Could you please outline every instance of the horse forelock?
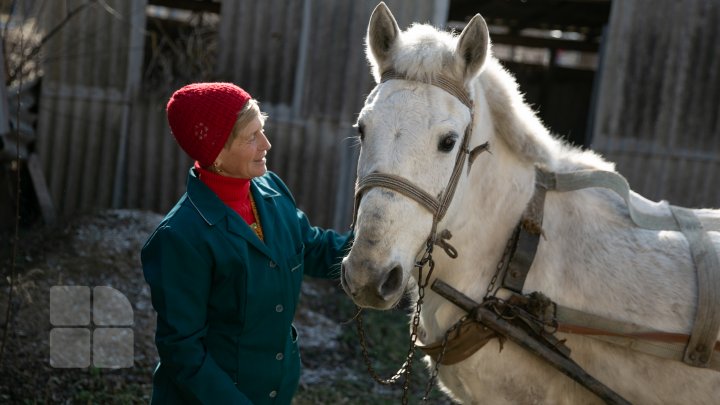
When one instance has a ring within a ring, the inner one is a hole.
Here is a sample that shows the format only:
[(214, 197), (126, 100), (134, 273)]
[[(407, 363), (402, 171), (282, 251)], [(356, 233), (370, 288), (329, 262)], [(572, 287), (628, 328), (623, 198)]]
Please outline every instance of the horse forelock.
[(392, 69), (410, 78), (422, 81), (430, 81), (440, 74), (462, 83), (462, 69), (454, 63), (455, 59), (454, 52), (457, 42), (457, 36), (441, 31), (430, 25), (424, 24), (413, 24), (398, 37), (386, 66), (379, 66), (379, 62), (369, 57), (373, 70), (373, 74), (378, 83), (383, 70)]

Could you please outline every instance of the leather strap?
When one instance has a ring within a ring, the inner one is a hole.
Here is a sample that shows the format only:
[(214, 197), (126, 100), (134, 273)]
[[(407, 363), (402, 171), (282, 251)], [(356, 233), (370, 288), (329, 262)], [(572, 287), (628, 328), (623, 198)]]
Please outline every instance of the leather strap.
[(468, 93), (465, 89), (463, 84), (455, 81), (444, 75), (437, 75), (427, 81), (409, 78), (405, 75), (392, 70), (386, 70), (381, 76), (381, 82), (385, 82), (389, 80), (406, 80), (422, 82), (428, 84), (433, 85), (449, 93), (455, 97), (465, 105), (472, 111), (472, 101)]
[(442, 340), (427, 346), (419, 345), (415, 346), (437, 362), (442, 352), (442, 358), (439, 364), (446, 365), (450, 365), (458, 363), (464, 360), (486, 345), (490, 340), (496, 337), (501, 338), (496, 332), (470, 318), (466, 318), (455, 331), (450, 333), (443, 354), (443, 344)]
[[(580, 170), (572, 172), (550, 172), (543, 169), (537, 169), (543, 172), (548, 184), (548, 189), (560, 192), (574, 191), (586, 188), (599, 187), (610, 189), (620, 196), (626, 202), (632, 221), (639, 227), (651, 230), (666, 230), (681, 231), (680, 227), (669, 211), (669, 204), (665, 201), (653, 202), (630, 190), (627, 180), (621, 175), (615, 172), (599, 170)], [(705, 219), (701, 221), (707, 231), (720, 231), (720, 219)], [(664, 214), (659, 213), (665, 207)]]
[(470, 114), (470, 122), (466, 128), (456, 156), (455, 163), (451, 176), (446, 187), (439, 196), (435, 198), (409, 181), (397, 175), (375, 172), (357, 180), (355, 191), (353, 218), (351, 229), (355, 228), (360, 202), (365, 191), (374, 187), (382, 187), (396, 191), (415, 200), (433, 214), (433, 220), (428, 239), (431, 245), (440, 243), (445, 251), (452, 257), (457, 257), (457, 252), (442, 236), (451, 234), (442, 230), (440, 241), (438, 239), (437, 225), (445, 215), (454, 195), (465, 161), (470, 157), (468, 171), (476, 155), (489, 148), (487, 143), (476, 147), (472, 150), (468, 148), (473, 126), (473, 106), (471, 98), (462, 83), (458, 83), (447, 77), (441, 75), (425, 80), (411, 78), (391, 70), (382, 73), (380, 84), (390, 80), (405, 80), (419, 82), (435, 86), (451, 94), (468, 107)]
[[(655, 203), (631, 192), (627, 180), (618, 173), (598, 170), (585, 170), (563, 173), (553, 173), (545, 171), (544, 177), (548, 182), (548, 189), (563, 192), (592, 187), (603, 187), (613, 191), (625, 200), (632, 221), (640, 227), (652, 230), (669, 230), (682, 232), (688, 242), (691, 254), (696, 270), (698, 291), (696, 313), (690, 337), (682, 360), (687, 364), (698, 367), (709, 367), (720, 328), (720, 259), (701, 221), (692, 210), (670, 205), (665, 202)], [(658, 207), (666, 207), (667, 214), (658, 213)], [(713, 231), (720, 231), (714, 223), (708, 223)]]
[(521, 294), (527, 276), (534, 260), (542, 233), (542, 226), (544, 210), (544, 205), (546, 192), (551, 184), (548, 177), (544, 171), (536, 168), (536, 175), (535, 190), (533, 195), (521, 217), (519, 232), (517, 234), (517, 241), (515, 244), (515, 248), (506, 264), (502, 282), (502, 286), (516, 293)]
[(691, 210), (679, 207), (671, 206), (671, 211), (680, 229), (688, 240), (691, 254), (696, 269), (698, 293), (696, 313), (690, 337), (682, 360), (687, 364), (699, 367), (709, 367), (720, 328), (720, 261), (708, 235), (697, 217)]
[[(620, 322), (600, 316), (557, 305), (556, 304), (555, 317), (558, 323), (557, 330), (564, 333), (583, 335), (591, 337), (658, 357), (679, 361), (684, 361), (685, 348), (690, 340), (690, 336), (686, 334), (662, 332), (626, 322)], [(708, 363), (707, 367), (720, 372), (720, 359), (716, 356)], [(715, 342), (710, 349), (720, 353), (720, 342)]]

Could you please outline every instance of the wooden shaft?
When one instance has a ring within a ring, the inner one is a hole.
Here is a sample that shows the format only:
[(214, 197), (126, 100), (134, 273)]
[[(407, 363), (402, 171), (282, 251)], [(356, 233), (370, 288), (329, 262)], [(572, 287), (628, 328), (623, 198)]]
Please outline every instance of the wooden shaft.
[(593, 377), (571, 359), (567, 358), (552, 350), (536, 340), (524, 330), (515, 326), (491, 311), (481, 307), (474, 301), (449, 285), (437, 278), (432, 285), (431, 289), (467, 312), (472, 313), (476, 316), (475, 320), (481, 323), (546, 361), (561, 372), (579, 383), (609, 404), (631, 404), (629, 402), (598, 380)]

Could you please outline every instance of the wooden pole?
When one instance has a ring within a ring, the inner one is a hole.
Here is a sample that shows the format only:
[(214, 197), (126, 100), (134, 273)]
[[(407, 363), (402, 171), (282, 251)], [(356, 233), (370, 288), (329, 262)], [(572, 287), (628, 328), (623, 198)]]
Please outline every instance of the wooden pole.
[(546, 361), (555, 368), (582, 385), (609, 404), (630, 404), (630, 403), (601, 382), (593, 377), (575, 362), (550, 349), (539, 342), (522, 329), (517, 327), (491, 311), (484, 308), (474, 301), (449, 285), (436, 278), (432, 285), (431, 289), (467, 312), (475, 315), (475, 321), (479, 322)]

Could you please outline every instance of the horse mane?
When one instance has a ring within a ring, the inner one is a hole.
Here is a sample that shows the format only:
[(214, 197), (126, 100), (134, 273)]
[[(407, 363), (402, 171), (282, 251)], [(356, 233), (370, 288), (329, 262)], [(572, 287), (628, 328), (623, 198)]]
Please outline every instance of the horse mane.
[(379, 83), (382, 71), (391, 68), (411, 78), (422, 81), (430, 81), (440, 74), (458, 82), (465, 82), (466, 86), (471, 87), (471, 97), (478, 91), (484, 92), (494, 125), (496, 136), (504, 142), (506, 146), (524, 161), (531, 164), (539, 164), (557, 171), (563, 171), (590, 168), (614, 171), (614, 164), (606, 161), (592, 151), (584, 151), (567, 143), (552, 135), (529, 105), (525, 101), (515, 79), (500, 63), (493, 55), (488, 55), (483, 69), (474, 76), (467, 79), (455, 53), (458, 36), (425, 24), (413, 24), (406, 30), (401, 32), (390, 53), (390, 58), (383, 67), (374, 59), (371, 52), (366, 52), (371, 65), (374, 78)]
[(540, 164), (557, 171), (565, 171), (583, 169), (598, 169), (614, 171), (614, 164), (605, 160), (594, 152), (575, 147), (551, 134), (532, 108), (528, 105), (518, 87), (516, 80), (500, 63), (495, 57), (489, 55), (482, 73), (479, 77), (479, 81), (482, 85), (494, 124), (496, 136), (504, 141), (509, 148), (530, 163)]

